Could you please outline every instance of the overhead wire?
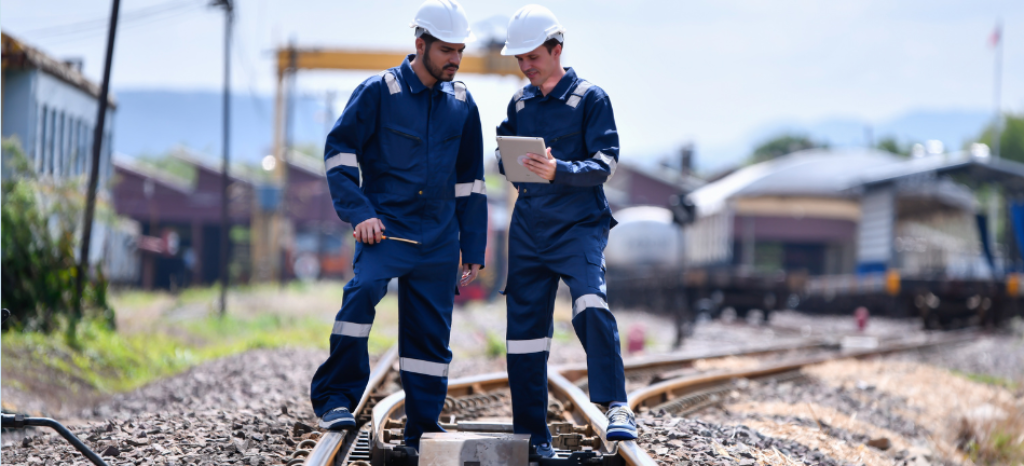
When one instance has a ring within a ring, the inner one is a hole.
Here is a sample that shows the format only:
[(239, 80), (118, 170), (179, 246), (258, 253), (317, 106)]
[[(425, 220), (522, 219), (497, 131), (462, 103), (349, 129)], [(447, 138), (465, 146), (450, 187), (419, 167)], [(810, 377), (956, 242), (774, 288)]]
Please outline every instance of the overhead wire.
[[(159, 23), (168, 24), (172, 24), (184, 19), (190, 19), (196, 16), (204, 10), (198, 8), (189, 8), (166, 13), (160, 16), (151, 16), (137, 19), (131, 22), (123, 23), (119, 22), (118, 26), (119, 30), (130, 30)], [(104, 28), (94, 30), (82, 30), (78, 31), (74, 34), (56, 35), (41, 38), (29, 36), (26, 38), (49, 45), (58, 44), (89, 38), (91, 36), (97, 36), (106, 32)], [(202, 6), (202, 3), (195, 6)]]
[[(238, 33), (239, 28), (235, 28), (232, 36), (232, 40), (237, 46), (232, 48), (232, 54), (234, 59), (241, 64), (242, 72), (245, 77), (247, 89), (249, 94), (250, 100), (257, 113), (261, 119), (267, 119), (267, 112), (259, 98), (255, 90), (253, 82), (254, 72), (250, 61), (251, 57), (247, 51), (243, 34)], [(235, 9), (238, 8), (236, 3)]]
[[(23, 34), (39, 37), (59, 36), (69, 34), (74, 34), (94, 30), (102, 31), (110, 25), (110, 16), (102, 16), (97, 18), (82, 20), (78, 22), (50, 26), (22, 31)], [(171, 1), (123, 12), (118, 20), (121, 24), (178, 9), (203, 5), (202, 3), (186, 0), (173, 0)]]

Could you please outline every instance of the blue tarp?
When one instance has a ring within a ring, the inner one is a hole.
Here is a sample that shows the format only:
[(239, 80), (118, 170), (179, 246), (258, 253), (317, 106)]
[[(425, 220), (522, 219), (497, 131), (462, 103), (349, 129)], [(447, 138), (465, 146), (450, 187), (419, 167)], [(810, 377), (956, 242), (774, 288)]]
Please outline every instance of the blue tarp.
[(1001, 275), (996, 268), (990, 240), (987, 215), (983, 214), (976, 214), (976, 222), (981, 242), (983, 253), (992, 273), (993, 277)]
[[(1024, 203), (1011, 202), (1009, 206), (1011, 220), (1018, 253), (1023, 264), (1024, 262)], [(1021, 273), (1024, 270), (1014, 270)]]

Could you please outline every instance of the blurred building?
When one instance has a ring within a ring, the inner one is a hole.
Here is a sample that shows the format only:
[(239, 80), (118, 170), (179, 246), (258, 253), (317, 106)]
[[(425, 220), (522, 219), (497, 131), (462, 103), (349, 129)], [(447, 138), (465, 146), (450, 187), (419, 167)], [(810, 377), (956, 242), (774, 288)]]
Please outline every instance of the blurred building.
[(982, 254), (982, 242), (976, 222), (978, 205), (970, 189), (947, 178), (936, 178), (924, 183), (904, 183), (900, 189), (887, 191), (863, 190), (864, 183), (883, 174), (904, 169), (913, 162), (885, 152), (863, 149), (832, 150), (816, 149), (790, 154), (771, 161), (745, 167), (694, 191), (690, 196), (697, 209), (697, 221), (687, 229), (686, 260), (692, 266), (734, 266), (743, 270), (801, 272), (814, 275), (883, 271), (890, 267), (898, 267), (907, 275), (935, 275), (968, 277), (987, 276), (990, 272)]
[[(99, 102), (100, 86), (82, 75), (82, 60), (59, 60), (4, 33), (0, 35), (2, 51), (2, 119), (0, 130), (3, 138), (17, 138), (34, 172), (45, 182), (84, 181), (91, 169), (93, 141)], [(138, 224), (122, 219), (98, 219), (93, 224), (89, 263), (95, 266), (102, 264), (105, 277), (112, 283), (133, 282), (137, 277), (137, 260), (135, 238), (138, 233)], [(101, 205), (110, 201), (110, 183), (113, 172), (111, 160), (111, 145), (116, 103), (113, 95), (108, 95), (107, 113), (99, 166), (97, 200)], [(3, 177), (9, 176), (9, 153), (3, 155)]]
[[(114, 204), (119, 214), (134, 219), (140, 224), (143, 241), (139, 278), (136, 284), (147, 289), (213, 284), (219, 280), (221, 219), (221, 167), (202, 155), (181, 149), (172, 152), (164, 162), (182, 164), (191, 176), (177, 176), (150, 163), (125, 157), (115, 157), (116, 183), (114, 189)], [(343, 276), (351, 269), (351, 252), (350, 227), (339, 219), (333, 209), (322, 166), (301, 154), (293, 154), (288, 164), (288, 183), (283, 205), (280, 193), (265, 184), (264, 173), (245, 166), (232, 167), (229, 179), (229, 271), (232, 282), (248, 282), (252, 276), (251, 246), (250, 242), (253, 213), (258, 209), (284, 209), (289, 227), (282, 237), (283, 267), (281, 276), (285, 279), (335, 277)]]
[[(2, 134), (4, 138), (17, 137), (38, 174), (58, 178), (78, 176), (89, 173), (94, 130), (98, 111), (99, 86), (82, 75), (82, 62), (78, 60), (59, 60), (4, 33), (2, 37)], [(111, 138), (116, 103), (113, 96), (109, 95), (104, 138), (99, 171), (101, 196), (109, 193), (106, 188), (112, 175), (111, 152)]]
[[(137, 284), (147, 289), (158, 288), (164, 289), (212, 283), (218, 279), (220, 267), (221, 195), (221, 177), (219, 169), (201, 162), (199, 158), (177, 152), (174, 156), (191, 165), (195, 171), (192, 179), (176, 176), (164, 170), (120, 156), (113, 161), (117, 180), (114, 187), (113, 203), (118, 214), (133, 219), (140, 224), (142, 237), (157, 239), (154, 247), (141, 247), (139, 251), (141, 261)], [(252, 195), (252, 182), (232, 175), (229, 187), (230, 204), (229, 219), (231, 225), (247, 226), (249, 206)]]
[(669, 208), (671, 196), (683, 196), (704, 185), (705, 181), (695, 175), (692, 170), (693, 148), (690, 144), (680, 150), (678, 163), (663, 161), (657, 168), (648, 168), (628, 163), (619, 163), (614, 174), (603, 187), (610, 206), (614, 211), (625, 208), (637, 206), (653, 206)]

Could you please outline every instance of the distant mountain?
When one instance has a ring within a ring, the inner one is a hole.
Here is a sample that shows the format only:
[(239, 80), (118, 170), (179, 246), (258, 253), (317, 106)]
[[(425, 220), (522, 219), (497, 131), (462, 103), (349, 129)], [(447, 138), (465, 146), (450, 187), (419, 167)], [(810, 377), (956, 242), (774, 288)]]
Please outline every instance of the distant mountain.
[[(114, 150), (130, 156), (162, 154), (176, 145), (185, 145), (201, 153), (220, 158), (221, 151), (222, 118), (220, 93), (201, 91), (120, 90), (115, 92), (118, 102), (114, 132)], [(232, 128), (230, 152), (234, 160), (256, 162), (272, 150), (273, 98), (266, 96), (251, 96), (247, 94), (233, 94), (231, 108)], [(327, 129), (325, 118), (325, 103), (321, 99), (301, 95), (294, 101), (293, 140), (296, 145), (322, 145)], [(329, 120), (332, 124), (348, 97), (342, 96), (335, 101), (334, 114)]]
[(851, 118), (832, 118), (809, 123), (787, 121), (775, 122), (764, 125), (731, 143), (697, 148), (697, 164), (699, 171), (714, 172), (743, 162), (757, 144), (782, 133), (805, 134), (816, 140), (827, 142), (834, 147), (856, 147), (866, 145), (869, 131), (873, 142), (885, 137), (894, 137), (902, 143), (912, 143), (935, 139), (943, 141), (947, 150), (959, 150), (963, 144), (977, 136), (992, 119), (992, 111), (970, 110), (916, 110), (886, 121), (872, 122)]
[[(874, 141), (892, 135), (902, 142), (917, 142), (939, 138), (951, 151), (960, 148), (964, 142), (977, 135), (991, 119), (991, 112), (976, 110), (917, 110), (886, 121), (873, 123), (853, 118), (832, 118), (809, 123), (792, 121), (773, 122), (754, 129), (727, 144), (696, 146), (696, 167), (703, 172), (712, 172), (741, 163), (758, 143), (783, 132), (804, 133), (837, 147), (860, 146), (865, 144), (866, 126), (870, 124)], [(116, 94), (119, 105), (115, 119), (114, 150), (130, 156), (161, 154), (178, 145), (185, 145), (200, 153), (219, 158), (221, 151), (221, 96), (218, 92), (200, 91), (118, 90)], [(232, 99), (232, 126), (231, 155), (234, 160), (256, 162), (269, 153), (272, 142), (273, 100), (270, 96), (254, 96), (244, 93), (235, 93)], [(340, 114), (348, 96), (340, 94), (334, 103), (332, 115), (325, 120), (325, 101), (308, 95), (295, 98), (292, 141), (298, 146), (322, 147), (327, 128)], [(648, 163), (657, 164), (653, 158)]]

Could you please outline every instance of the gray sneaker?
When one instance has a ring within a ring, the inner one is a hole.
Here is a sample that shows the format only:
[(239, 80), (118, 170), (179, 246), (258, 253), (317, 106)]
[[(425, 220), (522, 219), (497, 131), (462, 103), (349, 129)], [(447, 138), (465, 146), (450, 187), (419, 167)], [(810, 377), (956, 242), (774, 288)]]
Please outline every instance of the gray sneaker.
[(627, 406), (616, 406), (608, 410), (606, 414), (609, 421), (606, 435), (606, 439), (610, 441), (630, 440), (634, 440), (638, 438), (637, 428), (634, 414)]
[(346, 407), (339, 407), (331, 410), (324, 415), (319, 422), (319, 427), (330, 430), (338, 430), (350, 428), (354, 428), (356, 424), (354, 417)]

